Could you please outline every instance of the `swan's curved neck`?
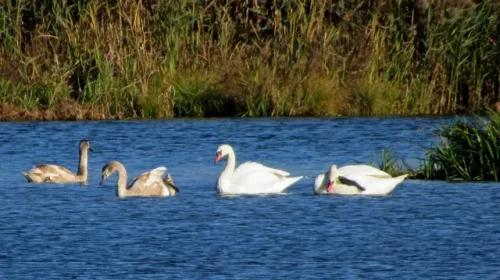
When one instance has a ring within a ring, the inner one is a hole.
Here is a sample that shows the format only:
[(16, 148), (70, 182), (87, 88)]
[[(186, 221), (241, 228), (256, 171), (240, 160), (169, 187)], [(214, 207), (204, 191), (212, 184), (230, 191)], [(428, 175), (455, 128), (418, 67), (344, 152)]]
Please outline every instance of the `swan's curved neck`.
[(85, 182), (87, 181), (88, 173), (88, 149), (81, 149), (79, 155), (79, 165), (77, 173), (78, 178), (83, 182)]
[(236, 161), (236, 157), (234, 151), (230, 150), (227, 156), (227, 161), (224, 169), (221, 173), (218, 179), (218, 181), (217, 188), (218, 192), (227, 192), (226, 188), (230, 187), (230, 182), (234, 172), (235, 168)]
[(127, 190), (126, 186), (127, 180), (127, 172), (125, 168), (122, 164), (120, 164), (116, 166), (116, 171), (118, 175), (117, 187), (116, 191), (116, 195), (119, 197), (125, 197), (127, 194)]
[(327, 187), (329, 182), (331, 178), (331, 169), (328, 169), (324, 174), (322, 181), (317, 183), (316, 188), (316, 192), (318, 193), (322, 192), (326, 192)]
[(325, 173), (325, 177), (323, 181), (322, 186), (323, 190), (327, 191), (326, 190), (327, 186), (329, 182), (332, 178), (331, 179), (332, 175), (331, 169), (330, 169)]
[(230, 150), (227, 157), (227, 161), (224, 169), (222, 173), (221, 172), (221, 177), (223, 176), (229, 178), (233, 175), (235, 169), (236, 161), (236, 156), (234, 152), (234, 151)]

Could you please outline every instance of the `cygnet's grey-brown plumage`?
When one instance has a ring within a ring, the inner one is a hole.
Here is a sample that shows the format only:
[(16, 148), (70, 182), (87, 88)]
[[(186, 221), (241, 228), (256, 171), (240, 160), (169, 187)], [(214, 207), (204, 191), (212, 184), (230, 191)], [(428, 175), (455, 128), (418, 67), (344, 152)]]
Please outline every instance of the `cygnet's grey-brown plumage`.
[(166, 171), (166, 167), (162, 166), (143, 173), (136, 177), (127, 185), (127, 172), (123, 164), (117, 161), (112, 161), (104, 165), (102, 169), (101, 184), (110, 176), (115, 172), (117, 172), (118, 176), (116, 193), (117, 197), (123, 198), (126, 197), (139, 197), (174, 196), (179, 190), (173, 185), (173, 181), (168, 174), (166, 178), (162, 178), (162, 176)]
[(175, 185), (174, 181), (170, 174), (166, 173), (168, 174), (163, 178), (163, 180), (167, 187), (169, 191), (171, 196), (175, 195), (179, 190)]
[(26, 172), (22, 172), (23, 176), (31, 183), (80, 183), (86, 185), (88, 176), (88, 150), (92, 151), (90, 145), (90, 141), (86, 140), (81, 140), (79, 144), (79, 165), (78, 170), (76, 174), (72, 172), (64, 167), (58, 165), (48, 164), (38, 164), (33, 167), (30, 171)]

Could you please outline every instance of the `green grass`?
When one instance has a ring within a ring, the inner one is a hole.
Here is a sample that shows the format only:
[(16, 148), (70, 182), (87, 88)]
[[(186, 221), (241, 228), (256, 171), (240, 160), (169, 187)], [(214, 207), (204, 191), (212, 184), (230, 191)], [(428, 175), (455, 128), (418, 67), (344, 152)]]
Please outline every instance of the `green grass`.
[(61, 105), (75, 106), (90, 113), (86, 117), (125, 118), (161, 118), (179, 116), (211, 117), (216, 116), (293, 116), (394, 115), (481, 113), (499, 102), (500, 68), (499, 20), (500, 4), (490, 0), (475, 4), (470, 1), (429, 1), (429, 8), (418, 8), (409, 0), (377, 2), (348, 0), (340, 1), (283, 0), (241, 1), (190, 0), (186, 1), (81, 1), (52, 1), (10, 1), (0, 4), (0, 80), (9, 90), (1, 96), (0, 103), (24, 111), (53, 111), (55, 116), (64, 118)]
[(393, 175), (398, 175), (404, 173), (408, 173), (410, 178), (416, 179), (433, 180), (462, 181), (500, 181), (500, 113), (489, 111), (488, 118), (476, 117), (473, 119), (460, 119), (453, 124), (441, 127), (439, 134), (441, 142), (426, 150), (425, 157), (421, 159), (419, 166), (413, 167), (393, 155), (391, 150), (387, 151), (383, 150), (380, 156), (376, 156), (377, 160), (370, 164)]
[(417, 176), (425, 179), (431, 179), (455, 181), (455, 180), (476, 181), (500, 181), (500, 114), (496, 114), (491, 112), (487, 120), (478, 117), (471, 121), (463, 120), (459, 121), (455, 124), (441, 129), (440, 135), (443, 140), (441, 144), (434, 147), (427, 152), (420, 171), (418, 172)]
[(370, 161), (370, 165), (371, 165), (393, 176), (397, 176), (408, 173), (408, 171), (405, 167), (407, 166), (406, 163), (400, 160), (393, 156), (393, 152), (390, 148), (389, 150), (381, 150), (380, 156), (374, 155), (375, 160)]
[(238, 110), (235, 100), (226, 94), (223, 93), (223, 90), (218, 82), (208, 75), (206, 76), (193, 76), (186, 78), (178, 77), (175, 82), (173, 92), (174, 109), (175, 115), (183, 117), (204, 117), (227, 116), (233, 116), (237, 114)]

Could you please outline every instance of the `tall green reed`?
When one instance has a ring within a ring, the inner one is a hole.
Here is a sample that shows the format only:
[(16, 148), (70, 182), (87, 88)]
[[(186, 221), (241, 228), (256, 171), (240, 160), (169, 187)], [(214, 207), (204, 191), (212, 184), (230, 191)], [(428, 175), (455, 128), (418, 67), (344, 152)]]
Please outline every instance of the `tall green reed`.
[(426, 179), (448, 180), (485, 181), (500, 181), (500, 114), (489, 111), (489, 117), (487, 120), (478, 117), (472, 120), (462, 120), (450, 126), (443, 127), (440, 132), (442, 143), (428, 150), (424, 162), (417, 176)]
[[(430, 2), (428, 8), (416, 7), (415, 1), (403, 0), (385, 2), (344, 0), (339, 2), (298, 0), (228, 1), (201, 0), (181, 1), (75, 1), (6, 1), (0, 12), (0, 79), (15, 85), (36, 89), (40, 85), (54, 85), (58, 96), (54, 99), (99, 111), (110, 117), (222, 116), (233, 115), (260, 116), (322, 115), (379, 115), (478, 112), (498, 101), (500, 53), (495, 40), (500, 35), (495, 23), (500, 10), (497, 2), (489, 1), (459, 7), (454, 3)], [(34, 107), (46, 110), (59, 108), (34, 102)]]

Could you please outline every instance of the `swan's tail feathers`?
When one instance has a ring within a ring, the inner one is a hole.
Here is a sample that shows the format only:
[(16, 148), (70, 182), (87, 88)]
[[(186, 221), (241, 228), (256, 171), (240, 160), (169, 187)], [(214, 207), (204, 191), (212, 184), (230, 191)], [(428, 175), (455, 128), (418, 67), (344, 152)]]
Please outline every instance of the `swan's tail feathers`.
[(405, 174), (400, 176), (392, 178), (391, 181), (392, 181), (386, 193), (390, 193), (405, 179), (408, 175), (409, 174)]
[(305, 176), (300, 176), (296, 177), (288, 178), (292, 180), (291, 181), (290, 185), (291, 185), (297, 182), (303, 178)]
[(409, 174), (403, 174), (405, 175), (401, 175), (397, 177), (394, 177), (394, 178), (397, 182), (397, 184), (401, 183)]
[(299, 176), (297, 177), (284, 178), (282, 179), (276, 185), (275, 183), (274, 190), (275, 188), (274, 192), (281, 192), (283, 191), (298, 181), (304, 177), (302, 176)]
[(26, 178), (28, 182), (35, 182), (34, 178), (30, 175), (32, 174), (27, 172), (22, 172), (22, 175)]
[(29, 183), (38, 183), (51, 182), (50, 177), (51, 173), (46, 176), (41, 176), (44, 174), (29, 172), (21, 172), (24, 177), (26, 178)]
[(402, 175), (401, 175), (395, 178), (400, 178), (404, 179), (410, 174), (404, 174)]

